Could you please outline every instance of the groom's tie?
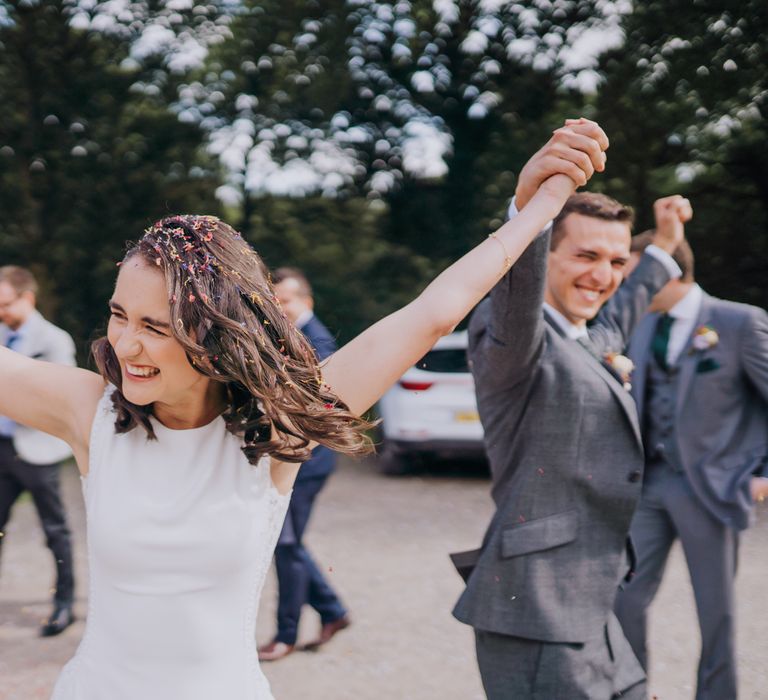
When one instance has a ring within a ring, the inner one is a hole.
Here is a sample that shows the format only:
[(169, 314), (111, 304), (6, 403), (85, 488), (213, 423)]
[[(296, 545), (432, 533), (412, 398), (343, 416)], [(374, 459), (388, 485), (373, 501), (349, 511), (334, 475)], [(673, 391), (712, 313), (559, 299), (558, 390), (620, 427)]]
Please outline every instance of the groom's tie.
[(656, 331), (652, 343), (651, 349), (654, 357), (661, 368), (665, 370), (668, 370), (667, 355), (671, 327), (674, 322), (674, 318), (668, 314), (662, 314), (657, 322)]
[(5, 343), (5, 347), (10, 348), (8, 349), (13, 349), (14, 344), (17, 342), (20, 337), (20, 333), (11, 332), (7, 337)]

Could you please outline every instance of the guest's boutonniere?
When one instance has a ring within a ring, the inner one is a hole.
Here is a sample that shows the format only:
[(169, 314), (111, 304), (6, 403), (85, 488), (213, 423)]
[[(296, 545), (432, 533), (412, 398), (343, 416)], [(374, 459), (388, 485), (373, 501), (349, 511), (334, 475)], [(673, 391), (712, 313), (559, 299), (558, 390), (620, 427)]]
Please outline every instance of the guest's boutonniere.
[(696, 329), (692, 342), (692, 352), (703, 352), (712, 348), (718, 344), (719, 340), (719, 336), (716, 330), (710, 326), (704, 325)]
[[(700, 357), (707, 351), (715, 347), (719, 342), (719, 336), (716, 330), (710, 326), (704, 325), (696, 329), (692, 340), (691, 355), (699, 353)], [(713, 371), (720, 368), (720, 363), (714, 358), (710, 356), (706, 356), (699, 360), (696, 366), (696, 372), (701, 374)]]
[(620, 378), (623, 383), (624, 388), (629, 392), (632, 387), (630, 382), (631, 374), (635, 367), (633, 362), (628, 356), (613, 352), (609, 352), (605, 354), (605, 361)]

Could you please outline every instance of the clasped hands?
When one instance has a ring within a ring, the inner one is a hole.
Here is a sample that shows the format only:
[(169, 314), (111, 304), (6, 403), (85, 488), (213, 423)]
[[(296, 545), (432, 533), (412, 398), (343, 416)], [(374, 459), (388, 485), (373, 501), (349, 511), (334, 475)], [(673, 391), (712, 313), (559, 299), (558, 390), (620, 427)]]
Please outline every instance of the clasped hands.
[(520, 211), (539, 189), (549, 193), (562, 202), (578, 187), (585, 185), (595, 172), (601, 172), (605, 169), (606, 159), (605, 152), (609, 146), (608, 137), (597, 123), (584, 118), (566, 120), (564, 126), (554, 131), (549, 141), (533, 155), (520, 172), (515, 194), (516, 207)]

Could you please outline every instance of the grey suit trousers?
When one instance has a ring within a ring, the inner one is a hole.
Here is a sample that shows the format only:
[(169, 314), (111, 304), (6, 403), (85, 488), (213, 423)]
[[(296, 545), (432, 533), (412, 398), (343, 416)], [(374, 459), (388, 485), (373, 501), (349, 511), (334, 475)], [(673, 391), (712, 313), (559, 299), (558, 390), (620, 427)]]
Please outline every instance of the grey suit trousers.
[(477, 658), (485, 693), (489, 700), (629, 700), (646, 700), (647, 689), (645, 675), (623, 633), (617, 619), (611, 614), (602, 633), (596, 638), (583, 643), (565, 643), (543, 642), (483, 631), (475, 629)]
[(679, 536), (686, 558), (696, 601), (702, 640), (702, 648), (698, 672), (696, 700), (735, 700), (737, 692), (734, 628), (734, 581), (736, 570), (739, 532), (715, 519), (695, 496), (684, 474), (664, 465), (654, 465), (647, 468), (643, 494), (630, 531), (638, 558), (637, 571), (630, 583), (619, 593), (616, 603), (616, 613), (627, 637), (641, 663), (647, 668), (646, 631), (646, 612), (658, 589), (672, 543)]

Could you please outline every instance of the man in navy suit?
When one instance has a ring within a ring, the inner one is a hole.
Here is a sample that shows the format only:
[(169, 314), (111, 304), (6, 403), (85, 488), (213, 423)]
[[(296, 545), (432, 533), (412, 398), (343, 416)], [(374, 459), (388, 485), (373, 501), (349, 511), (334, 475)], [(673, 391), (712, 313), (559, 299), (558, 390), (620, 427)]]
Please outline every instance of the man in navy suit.
[[(275, 551), (275, 557), (279, 594), (277, 621), (277, 633), (273, 641), (259, 648), (259, 660), (274, 661), (285, 657), (295, 649), (300, 613), (304, 604), (308, 604), (319, 613), (321, 621), (320, 637), (305, 648), (315, 648), (327, 642), (338, 632), (350, 625), (346, 610), (311, 558), (302, 541), (315, 499), (335, 466), (336, 454), (322, 445), (313, 450), (312, 457), (302, 465), (295, 483), (286, 520)], [(336, 350), (336, 343), (328, 330), (313, 313), (313, 299), (311, 287), (303, 273), (296, 268), (280, 268), (271, 275), (276, 295), (287, 316), (306, 337), (314, 349), (318, 360), (322, 361)]]

